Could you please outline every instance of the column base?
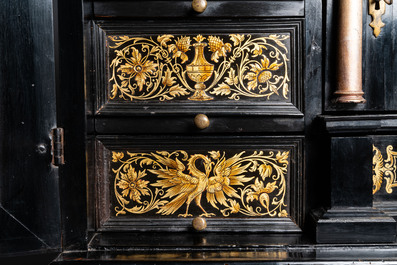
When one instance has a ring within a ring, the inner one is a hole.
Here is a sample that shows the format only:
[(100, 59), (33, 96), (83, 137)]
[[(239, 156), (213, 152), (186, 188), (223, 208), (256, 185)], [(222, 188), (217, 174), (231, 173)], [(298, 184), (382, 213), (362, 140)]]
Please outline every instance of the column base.
[(356, 104), (361, 103), (365, 103), (366, 101), (363, 96), (365, 94), (362, 92), (354, 92), (346, 91), (337, 91), (333, 94), (336, 96), (335, 102), (338, 103), (354, 103)]
[(327, 210), (329, 211), (313, 211), (311, 214), (316, 226), (315, 234), (317, 243), (388, 243), (396, 241), (396, 221), (381, 211), (374, 208), (366, 207), (337, 207)]

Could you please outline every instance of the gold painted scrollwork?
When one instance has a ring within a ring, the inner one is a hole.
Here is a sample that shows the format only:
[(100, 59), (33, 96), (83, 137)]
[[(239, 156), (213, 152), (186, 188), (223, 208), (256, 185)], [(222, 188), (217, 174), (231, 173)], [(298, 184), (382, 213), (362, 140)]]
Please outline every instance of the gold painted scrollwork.
[(385, 189), (388, 194), (393, 193), (393, 188), (397, 186), (397, 180), (396, 176), (397, 170), (397, 165), (396, 161), (397, 157), (397, 152), (393, 150), (393, 146), (389, 145), (386, 149), (387, 154), (387, 158), (385, 161), (380, 151), (377, 147), (373, 146), (373, 150), (375, 153), (373, 159), (373, 194), (377, 193), (381, 188), (384, 179), (386, 181)]
[[(185, 36), (163, 35), (152, 37), (108, 36), (109, 50), (111, 56), (110, 71), (110, 99), (113, 100), (117, 97), (123, 100), (148, 100), (157, 99), (161, 101), (172, 100), (178, 97), (185, 97), (189, 100), (201, 101), (214, 99), (209, 94), (234, 100), (238, 100), (242, 97), (269, 99), (272, 95), (288, 99), (289, 85), (287, 47), (284, 42), (290, 35), (282, 35), (272, 34), (262, 37), (254, 37), (251, 35), (231, 34), (222, 36)], [(213, 63), (207, 62), (206, 54)]]
[[(202, 217), (221, 216), (225, 217), (235, 214), (254, 217), (264, 216), (271, 217), (287, 217), (286, 193), (287, 185), (285, 176), (288, 170), (289, 151), (268, 152), (267, 156), (263, 151), (256, 151), (249, 155), (242, 152), (227, 158), (225, 152), (211, 151), (206, 154), (189, 154), (185, 151), (180, 150), (175, 152), (160, 151), (148, 153), (112, 152), (112, 170), (114, 174), (114, 192), (118, 205), (114, 208), (117, 215), (130, 213), (135, 214), (143, 214), (153, 210), (156, 214), (167, 215), (173, 215), (177, 213), (179, 217), (185, 217), (192, 216), (189, 209), (194, 208), (200, 211)], [(186, 207), (184, 211), (180, 208)], [(216, 213), (206, 211), (215, 211)]]

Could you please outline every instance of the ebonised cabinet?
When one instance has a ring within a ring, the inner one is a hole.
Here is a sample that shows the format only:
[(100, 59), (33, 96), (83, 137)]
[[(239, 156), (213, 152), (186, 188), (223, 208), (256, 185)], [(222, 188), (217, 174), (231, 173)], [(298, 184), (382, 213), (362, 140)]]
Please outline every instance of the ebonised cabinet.
[(0, 255), (4, 262), (20, 262), (12, 257), (34, 254), (45, 264), (53, 260), (51, 264), (186, 264), (333, 264), (372, 263), (393, 264), (396, 260), (396, 149), (395, 131), (397, 124), (394, 96), (394, 14), (395, 6), (389, 6), (384, 18), (386, 25), (377, 38), (373, 37), (366, 2), (363, 6), (363, 89), (366, 102), (361, 104), (336, 103), (334, 96), (338, 82), (338, 33), (341, 1), (299, 0), (240, 1), (234, 0), (209, 1), (203, 13), (194, 12), (190, 1), (118, 1), (102, 0), (46, 1), (5, 1), (1, 4), (5, 25), (0, 44), (2, 65), (0, 102), (1, 138), (0, 218), (1, 222)]

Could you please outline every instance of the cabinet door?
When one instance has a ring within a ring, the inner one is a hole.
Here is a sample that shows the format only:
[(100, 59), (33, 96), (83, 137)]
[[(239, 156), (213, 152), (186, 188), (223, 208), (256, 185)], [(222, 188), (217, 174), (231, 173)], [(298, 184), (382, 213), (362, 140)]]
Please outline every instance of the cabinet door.
[(56, 123), (55, 81), (53, 27), (53, 4), (52, 0), (34, 1), (4, 1), (0, 3), (2, 32), (0, 39), (2, 64), (0, 78), (0, 178), (0, 256), (7, 256), (59, 251), (61, 244), (59, 197), (58, 168), (51, 166), (51, 143), (50, 134)]

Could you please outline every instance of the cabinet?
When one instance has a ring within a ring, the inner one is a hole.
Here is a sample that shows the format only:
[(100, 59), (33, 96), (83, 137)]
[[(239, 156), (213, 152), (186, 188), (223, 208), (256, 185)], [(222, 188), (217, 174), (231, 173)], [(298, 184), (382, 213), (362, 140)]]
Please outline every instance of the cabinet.
[[(3, 70), (0, 98), (2, 129), (1, 173), (8, 177), (0, 177), (1, 204), (0, 218), (10, 229), (0, 230), (6, 240), (0, 240), (3, 255), (24, 255), (28, 253), (59, 253), (53, 264), (91, 263), (124, 264), (190, 262), (214, 264), (222, 263), (305, 264), (345, 262), (346, 264), (395, 260), (396, 212), (395, 199), (395, 141), (396, 115), (393, 100), (393, 84), (394, 51), (386, 55), (375, 48), (393, 42), (393, 14), (386, 15), (387, 25), (378, 39), (373, 38), (364, 14), (363, 89), (367, 102), (363, 104), (340, 104), (333, 101), (338, 77), (338, 51), (334, 41), (338, 34), (339, 1), (303, 0), (244, 1), (230, 0), (209, 1), (203, 13), (194, 12), (190, 1), (129, 1), (92, 0), (88, 1), (45, 1), (3, 5), (11, 18), (23, 17), (15, 27), (5, 23), (8, 37), (16, 45), (7, 45), (1, 50), (8, 63)], [(51, 165), (53, 152), (64, 156), (64, 161)], [(383, 63), (390, 66), (381, 79), (378, 66)], [(22, 66), (36, 71), (24, 71), (26, 78), (16, 78)], [(49, 133), (56, 127), (63, 128), (64, 135), (57, 135)], [(374, 90), (377, 78), (381, 83), (382, 90)], [(10, 84), (34, 89), (15, 89)], [(0, 43), (8, 43), (3, 35)], [(24, 60), (12, 56), (19, 53)], [(53, 137), (64, 141), (51, 142)], [(369, 54), (368, 47), (376, 52)]]
[[(88, 169), (91, 182), (87, 185), (93, 189), (90, 207), (94, 208), (96, 222), (93, 229), (103, 233), (113, 231), (192, 231), (192, 219), (206, 221), (206, 232), (300, 232), (304, 215), (303, 201), (298, 194), (303, 194), (302, 161), (303, 122), (301, 54), (303, 1), (290, 1), (281, 5), (287, 11), (279, 18), (275, 18), (272, 9), (281, 4), (275, 2), (210, 2), (207, 10), (200, 14), (193, 11), (189, 3), (184, 1), (164, 2), (93, 2), (94, 19), (87, 21), (88, 46), (86, 60), (92, 62), (92, 75), (88, 77), (92, 110), (89, 115), (93, 125), (88, 152), (96, 171)], [(245, 17), (253, 7), (268, 10), (265, 15)], [(164, 6), (161, 15), (152, 9)], [(139, 15), (123, 12), (127, 10), (137, 10)]]

